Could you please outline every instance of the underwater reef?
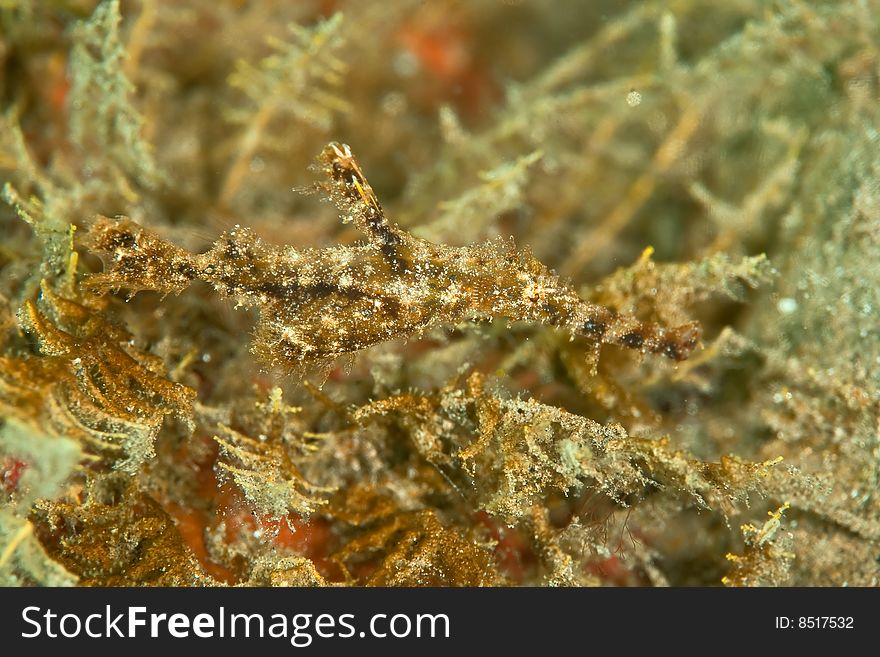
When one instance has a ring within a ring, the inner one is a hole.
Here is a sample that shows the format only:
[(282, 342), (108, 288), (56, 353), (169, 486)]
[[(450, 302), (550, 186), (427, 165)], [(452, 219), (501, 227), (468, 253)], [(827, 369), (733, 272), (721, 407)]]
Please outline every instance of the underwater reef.
[(347, 0), (0, 0), (0, 585), (13, 586), (878, 586), (880, 572), (880, 1), (782, 0), (681, 1), (401, 0), (393, 3)]

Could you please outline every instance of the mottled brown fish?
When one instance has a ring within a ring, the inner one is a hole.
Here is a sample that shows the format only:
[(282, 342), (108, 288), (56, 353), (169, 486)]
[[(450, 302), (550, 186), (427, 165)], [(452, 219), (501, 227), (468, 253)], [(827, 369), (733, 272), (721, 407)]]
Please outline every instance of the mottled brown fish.
[(512, 241), (499, 240), (462, 247), (447, 246), (416, 238), (388, 221), (378, 199), (347, 145), (330, 143), (317, 160), (327, 180), (320, 186), (328, 193), (346, 222), (352, 221), (369, 237), (364, 244), (317, 249), (298, 249), (267, 244), (246, 228), (236, 227), (222, 236), (206, 254), (191, 254), (128, 220), (99, 217), (89, 229), (89, 245), (105, 256), (106, 272), (92, 276), (88, 283), (94, 289), (128, 288), (178, 292), (197, 279), (209, 282), (219, 293), (261, 313), (253, 348), (267, 363), (294, 368), (323, 362), (395, 338), (416, 335), (438, 325), (478, 318), (499, 318), (546, 323), (571, 334), (683, 361), (700, 340), (700, 326), (694, 322), (667, 329), (586, 301), (527, 251), (516, 248)]

